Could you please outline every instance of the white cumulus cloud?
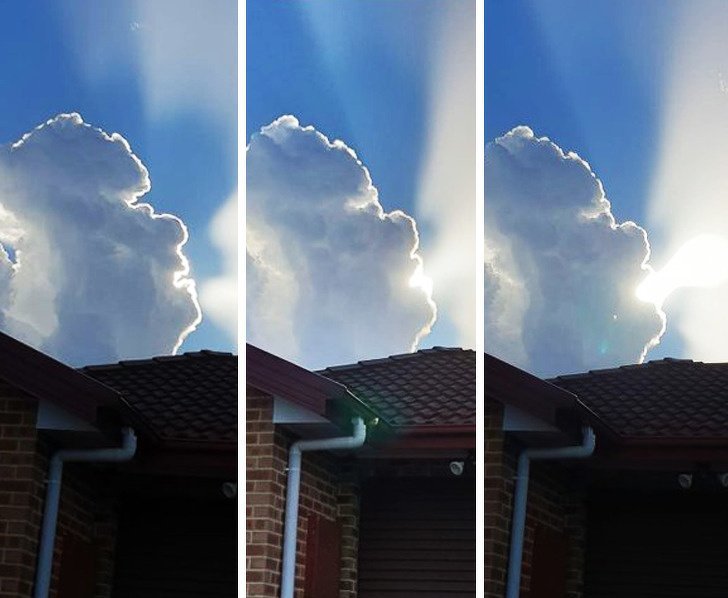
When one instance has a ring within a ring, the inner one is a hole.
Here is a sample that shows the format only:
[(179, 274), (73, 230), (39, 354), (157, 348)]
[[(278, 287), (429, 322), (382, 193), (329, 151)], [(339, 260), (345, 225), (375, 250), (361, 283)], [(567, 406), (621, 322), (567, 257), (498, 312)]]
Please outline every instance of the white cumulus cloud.
[(644, 265), (650, 253), (645, 231), (633, 222), (616, 223), (601, 184), (586, 162), (573, 153), (566, 153), (546, 138), (537, 138), (528, 127), (519, 127), (488, 144), (485, 153), (485, 350), (539, 375), (549, 375), (636, 362), (642, 359), (664, 330), (664, 317), (654, 306), (637, 300), (634, 291), (647, 274)]
[(187, 231), (180, 219), (168, 214), (156, 214), (150, 205), (137, 201), (151, 188), (147, 170), (119, 134), (110, 135), (83, 122), (78, 114), (61, 114), (30, 132), (13, 144), (0, 147), (0, 283), (0, 326), (2, 330), (74, 366), (174, 352), (200, 319), (194, 283), (188, 276), (188, 263), (181, 249), (187, 239)]
[(435, 305), (428, 296), (417, 250), (418, 236), (414, 219), (400, 211), (385, 212), (368, 172), (350, 148), (340, 141), (330, 141), (312, 127), (302, 127), (293, 116), (283, 116), (253, 135), (247, 151), (246, 228), (247, 315), (246, 320), (248, 340), (279, 355), (307, 365), (324, 365), (412, 350), (435, 320)]

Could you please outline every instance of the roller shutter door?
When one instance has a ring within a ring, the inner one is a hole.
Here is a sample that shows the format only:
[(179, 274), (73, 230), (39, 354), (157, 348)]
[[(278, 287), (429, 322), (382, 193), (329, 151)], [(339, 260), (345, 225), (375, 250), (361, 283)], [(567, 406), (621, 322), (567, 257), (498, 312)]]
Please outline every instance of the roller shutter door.
[(364, 486), (361, 508), (359, 559), (359, 598), (432, 598), (440, 596), (450, 598), (472, 598), (475, 594), (475, 480), (451, 477), (439, 479), (381, 480)]
[(669, 498), (665, 497), (604, 500), (592, 503), (588, 520), (584, 598), (724, 598), (728, 593), (728, 498), (722, 496), (717, 498), (685, 492), (683, 496)]
[(237, 596), (237, 556), (236, 501), (177, 501), (171, 499), (160, 502), (145, 502), (128, 505), (123, 509), (118, 527), (113, 598), (170, 598), (174, 597), (221, 598)]

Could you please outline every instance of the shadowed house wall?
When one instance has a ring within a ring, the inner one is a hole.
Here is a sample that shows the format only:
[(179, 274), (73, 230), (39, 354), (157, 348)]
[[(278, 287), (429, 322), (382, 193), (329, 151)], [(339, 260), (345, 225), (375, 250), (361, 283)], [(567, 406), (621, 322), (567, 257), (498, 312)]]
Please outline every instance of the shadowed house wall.
[[(521, 594), (535, 598), (541, 595), (540, 588), (532, 587), (532, 576), (535, 559), (558, 559), (539, 569), (546, 574), (546, 569), (558, 568), (563, 574), (557, 582), (563, 589), (561, 595), (570, 598), (581, 598), (583, 589), (586, 511), (584, 494), (575, 488), (566, 471), (553, 463), (533, 462), (531, 466), (521, 578)], [(522, 448), (507, 439), (503, 431), (503, 405), (495, 400), (486, 400), (485, 441), (485, 598), (504, 598), (506, 585), (512, 516), (514, 484), (518, 454)], [(544, 580), (544, 584), (553, 585), (553, 580)]]
[[(47, 467), (51, 448), (36, 430), (37, 403), (20, 391), (0, 381), (0, 597), (32, 597), (37, 559), (37, 553), (46, 487)], [(65, 469), (57, 527), (51, 588), (52, 598), (66, 598), (72, 586), (70, 574), (64, 568), (83, 561), (87, 566), (89, 577), (86, 582), (88, 596), (95, 598), (110, 598), (113, 572), (113, 555), (116, 520), (110, 497), (104, 495), (104, 481), (102, 477), (79, 466), (68, 465)]]

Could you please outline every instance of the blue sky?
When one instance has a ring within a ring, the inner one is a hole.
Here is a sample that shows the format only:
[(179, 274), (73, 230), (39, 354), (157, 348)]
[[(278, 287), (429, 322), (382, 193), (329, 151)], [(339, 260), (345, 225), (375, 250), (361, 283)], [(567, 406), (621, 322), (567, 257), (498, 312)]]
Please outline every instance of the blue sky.
[[(474, 99), (475, 4), (471, 2), (443, 3), (435, 0), (390, 2), (347, 0), (343, 2), (270, 2), (254, 0), (247, 2), (246, 81), (246, 139), (285, 114), (295, 115), (301, 127), (311, 126), (331, 140), (338, 139), (354, 150), (370, 174), (384, 212), (403, 210), (417, 221), (425, 274), (434, 279), (434, 295), (440, 313), (431, 333), (419, 345), (472, 345), (473, 326), (467, 334), (456, 312), (466, 313), (469, 319), (474, 305), (457, 310), (448, 293), (474, 298), (474, 254), (472, 243), (461, 251), (451, 243), (454, 255), (446, 256), (450, 263), (459, 257), (468, 273), (451, 284), (437, 272), (445, 270), (444, 239), (450, 212), (470, 220), (460, 236), (465, 239), (473, 232), (474, 194), (461, 185), (473, 185)], [(385, 347), (341, 348), (341, 359), (377, 357), (376, 351), (405, 352), (409, 345), (395, 342)], [(248, 280), (248, 332), (251, 342), (266, 343), (254, 328), (264, 315), (250, 316), (258, 302)], [(248, 181), (248, 232), (264, 223), (251, 220), (251, 187)], [(274, 348), (293, 358), (301, 357), (271, 341)], [(264, 224), (281, 232), (282, 219)], [(438, 146), (448, 154), (446, 159), (435, 159)], [(455, 161), (467, 165), (465, 175)], [(442, 194), (443, 186), (449, 184), (451, 192)], [(453, 152), (447, 144), (460, 144)], [(435, 163), (442, 165), (437, 175)], [(387, 302), (385, 296), (373, 300)], [(289, 213), (301, 207), (291, 206)]]
[[(427, 82), (427, 66), (419, 51), (432, 36), (438, 8), (434, 2), (424, 1), (420, 10), (413, 13), (410, 2), (378, 3), (348, 0), (332, 14), (321, 14), (321, 18), (335, 20), (327, 33), (335, 38), (329, 42), (335, 46), (337, 31), (355, 35), (333, 51), (329, 51), (313, 26), (310, 13), (329, 12), (323, 2), (271, 2), (253, 0), (247, 3), (246, 127), (248, 137), (283, 114), (294, 114), (302, 124), (311, 124), (330, 138), (343, 140), (355, 150), (370, 172), (388, 209), (400, 208), (411, 212), (414, 207), (417, 181), (425, 132), (422, 122), (426, 116)], [(378, 41), (401, 27), (397, 50), (401, 63), (396, 65), (391, 48)]]
[(521, 124), (530, 126), (538, 135), (549, 137), (566, 150), (574, 151), (591, 163), (604, 185), (618, 219), (644, 221), (647, 190), (657, 139), (657, 122), (664, 65), (670, 41), (672, 3), (618, 1), (585, 3), (557, 0), (541, 7), (535, 2), (513, 2), (489, 0), (485, 6), (485, 139), (490, 140)]
[[(166, 84), (180, 76), (165, 65), (168, 56), (163, 44), (179, 45), (179, 32), (196, 26), (194, 20), (210, 16), (199, 3), (182, 2), (173, 14), (164, 3), (156, 3), (157, 8), (130, 1), (113, 3), (72, 1), (60, 4), (37, 0), (13, 4), (0, 23), (0, 51), (3, 57), (3, 92), (0, 98), (0, 143), (15, 143), (24, 133), (60, 113), (79, 112), (84, 121), (109, 133), (119, 132), (149, 171), (153, 188), (142, 200), (151, 203), (157, 212), (168, 212), (181, 217), (191, 234), (184, 251), (191, 262), (191, 274), (199, 283), (222, 272), (221, 255), (211, 242), (207, 227), (216, 211), (236, 189), (236, 98), (234, 94), (236, 75), (236, 4), (233, 0), (217, 2), (217, 12), (210, 17), (219, 26), (216, 35), (222, 40), (196, 55), (177, 52), (180, 64), (195, 61), (203, 62), (190, 68), (185, 86), (206, 86), (213, 80), (196, 77), (203, 69), (212, 70), (225, 90), (218, 104), (175, 101), (173, 88), (167, 97), (154, 90), (154, 69), (168, 69)], [(230, 335), (208, 318), (186, 340), (181, 350), (213, 349), (235, 350)], [(168, 27), (157, 12), (169, 11)], [(149, 55), (158, 61), (151, 65)]]
[[(726, 148), (721, 140), (728, 121), (726, 76), (728, 48), (723, 40), (728, 13), (724, 3), (707, 0), (695, 2), (617, 1), (580, 2), (559, 0), (550, 2), (488, 0), (485, 5), (485, 139), (491, 141), (519, 125), (529, 126), (537, 137), (546, 136), (565, 152), (575, 151), (600, 180), (617, 224), (631, 219), (645, 229), (652, 252), (649, 263), (666, 290), (653, 300), (666, 314), (667, 328), (658, 345), (648, 352), (647, 359), (675, 356), (715, 361), (728, 359), (724, 346), (725, 323), (718, 317), (726, 288), (722, 271), (724, 240), (722, 198), (727, 188), (722, 174)], [(548, 206), (540, 206), (543, 221), (552, 218)], [(573, 367), (590, 367), (577, 360)], [(489, 174), (486, 158), (486, 188)], [(489, 211), (486, 189), (486, 219)]]

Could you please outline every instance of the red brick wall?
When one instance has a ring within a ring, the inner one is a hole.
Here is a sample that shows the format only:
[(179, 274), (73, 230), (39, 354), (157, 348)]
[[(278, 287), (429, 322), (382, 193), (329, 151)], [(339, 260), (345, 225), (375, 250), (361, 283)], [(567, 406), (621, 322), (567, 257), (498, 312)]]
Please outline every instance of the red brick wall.
[(37, 539), (40, 527), (40, 510), (43, 504), (37, 499), (42, 492), (42, 478), (38, 476), (38, 461), (35, 422), (36, 406), (20, 397), (16, 392), (0, 382), (0, 481), (0, 580), (0, 597), (31, 596), (35, 568)]
[(274, 427), (272, 423), (272, 400), (267, 397), (255, 397), (248, 395), (246, 399), (246, 597), (274, 597), (278, 592), (283, 526), (283, 512), (285, 485), (285, 452), (276, 446)]
[[(548, 462), (531, 462), (521, 581), (521, 594), (527, 596), (530, 588), (533, 545), (536, 526), (543, 525), (566, 534), (568, 543), (567, 566), (567, 598), (581, 598), (583, 578), (585, 525), (585, 509), (583, 497), (565, 470), (559, 466)], [(485, 598), (500, 598), (504, 597), (510, 544), (510, 533), (514, 486), (518, 449), (507, 442), (502, 430), (503, 406), (495, 400), (486, 400), (485, 457)]]
[(359, 529), (360, 499), (359, 484), (353, 481), (343, 481), (339, 487), (338, 502), (338, 518), (342, 525), (341, 564), (340, 598), (356, 598), (357, 592)]
[[(246, 399), (246, 594), (248, 598), (276, 597), (279, 592), (288, 449), (294, 439), (275, 429), (272, 422), (273, 400), (249, 390)], [(310, 453), (303, 456), (299, 510), (296, 582), (296, 596), (302, 598), (304, 577), (307, 523), (309, 517), (313, 512), (330, 520), (340, 518), (343, 525), (340, 598), (355, 598), (356, 565), (357, 555), (358, 501), (356, 494), (356, 486), (348, 476), (342, 475), (337, 462), (319, 453)]]
[[(0, 597), (31, 597), (37, 561), (37, 551), (45, 494), (45, 484), (50, 448), (35, 428), (37, 405), (7, 385), (0, 383), (0, 502)], [(95, 473), (76, 467), (66, 466), (64, 473), (56, 541), (51, 596), (55, 596), (60, 560), (63, 554), (63, 542), (68, 533), (95, 543), (99, 546), (96, 581), (96, 598), (110, 597), (113, 555), (114, 517), (110, 502), (101, 495), (102, 484)]]
[(513, 485), (505, 470), (504, 457), (504, 435), (502, 430), (503, 412), (502, 405), (495, 401), (486, 400), (485, 405), (485, 451), (484, 455), (485, 473), (485, 519), (484, 542), (485, 564), (485, 598), (502, 598), (505, 593), (505, 588), (508, 557)]
[[(522, 593), (526, 596), (529, 589), (534, 537), (537, 525), (543, 525), (566, 535), (567, 541), (567, 563), (566, 586), (568, 598), (581, 598), (583, 577), (585, 525), (584, 502), (579, 491), (574, 487), (575, 483), (564, 469), (552, 463), (546, 462), (532, 462), (530, 476), (521, 585)], [(515, 474), (516, 457), (509, 454), (506, 460), (509, 464), (507, 468)]]
[(566, 588), (567, 592), (566, 598), (582, 598), (583, 592), (586, 545), (586, 527), (587, 523), (586, 512), (586, 493), (575, 490), (563, 496), (563, 505), (565, 517), (564, 522), (565, 529), (570, 539), (568, 557), (568, 564)]
[(95, 598), (110, 598), (113, 579), (113, 560), (116, 531), (116, 513), (112, 497), (107, 495), (103, 489), (111, 486), (105, 482), (105, 473), (95, 470), (92, 464), (66, 464), (64, 467), (61, 500), (57, 526), (51, 596), (55, 596), (54, 587), (57, 583), (63, 556), (64, 541), (66, 537), (72, 536), (85, 542), (91, 543), (96, 554), (95, 573)]

